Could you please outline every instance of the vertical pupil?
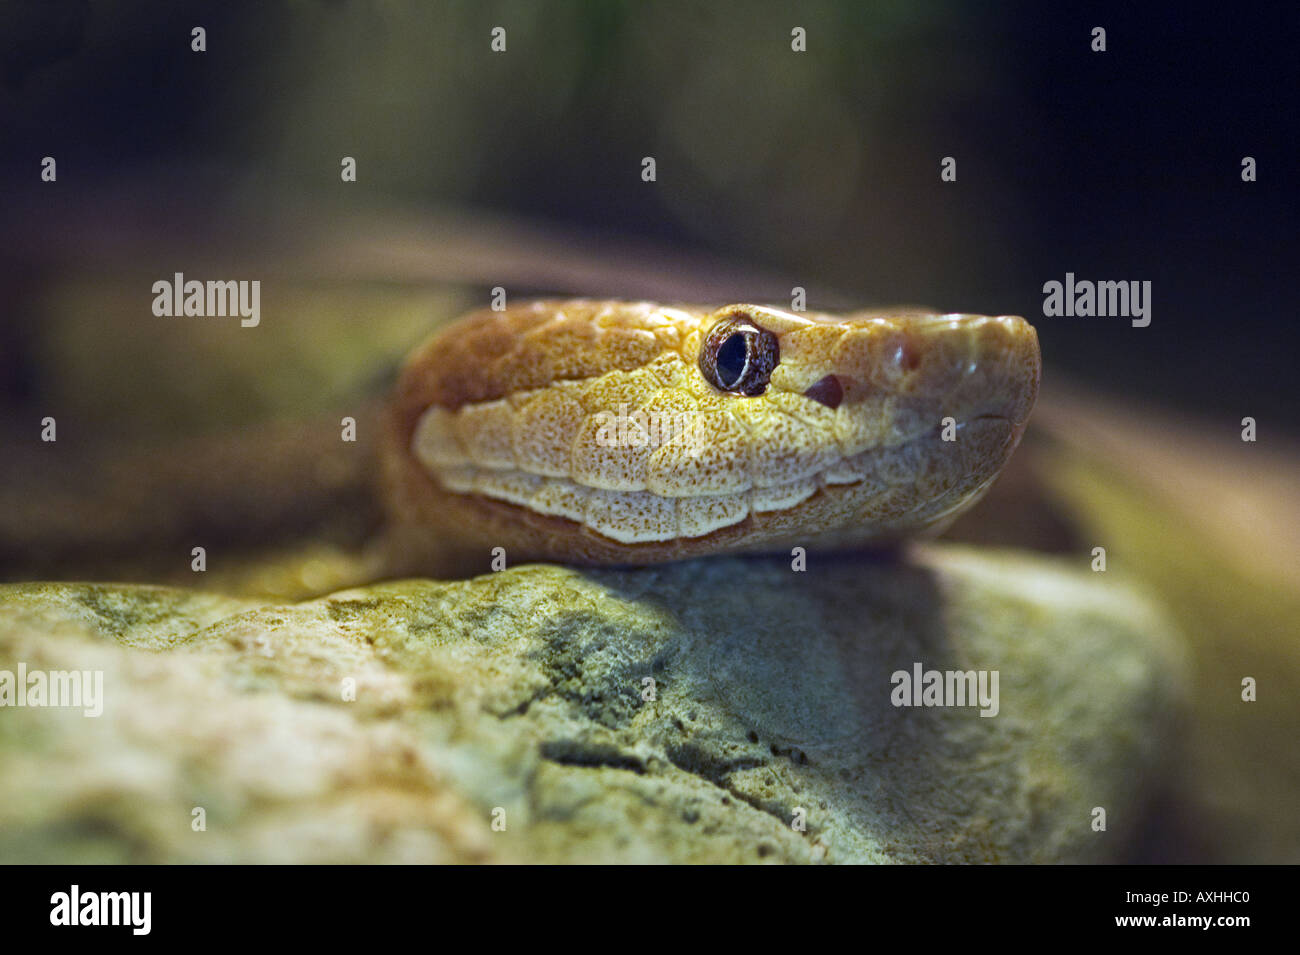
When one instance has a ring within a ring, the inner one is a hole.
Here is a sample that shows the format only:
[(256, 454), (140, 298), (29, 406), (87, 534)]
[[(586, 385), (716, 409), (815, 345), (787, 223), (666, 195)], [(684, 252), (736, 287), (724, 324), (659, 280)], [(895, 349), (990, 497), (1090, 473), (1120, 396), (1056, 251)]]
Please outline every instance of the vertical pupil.
[(740, 380), (746, 367), (747, 347), (746, 335), (738, 332), (729, 336), (718, 350), (716, 362), (720, 378), (725, 387), (734, 387)]

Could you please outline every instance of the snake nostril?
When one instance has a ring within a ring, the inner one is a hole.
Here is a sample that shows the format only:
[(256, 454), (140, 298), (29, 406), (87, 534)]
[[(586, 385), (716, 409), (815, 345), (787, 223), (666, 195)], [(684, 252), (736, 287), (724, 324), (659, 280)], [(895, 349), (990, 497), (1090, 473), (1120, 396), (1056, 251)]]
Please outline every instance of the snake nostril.
[(832, 374), (823, 377), (813, 384), (804, 392), (804, 396), (821, 404), (833, 410), (837, 409), (843, 401), (843, 388), (839, 379)]
[(900, 367), (905, 371), (913, 371), (920, 365), (921, 357), (919, 350), (913, 341), (905, 337), (897, 352), (897, 360)]

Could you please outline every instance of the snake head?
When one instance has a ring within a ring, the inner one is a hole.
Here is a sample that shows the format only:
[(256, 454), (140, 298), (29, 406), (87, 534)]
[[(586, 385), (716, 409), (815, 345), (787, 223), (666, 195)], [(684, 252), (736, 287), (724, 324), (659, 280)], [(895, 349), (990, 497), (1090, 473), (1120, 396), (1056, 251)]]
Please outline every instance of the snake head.
[(830, 535), (854, 537), (850, 527), (869, 528), (882, 540), (942, 529), (989, 488), (1020, 440), (1037, 396), (1042, 366), (1036, 332), (1023, 318), (909, 311), (857, 313), (843, 316), (787, 311), (739, 303), (716, 310), (703, 322), (697, 349), (702, 377), (729, 402), (729, 411), (749, 430), (753, 452), (765, 459), (758, 467), (775, 485), (805, 479), (813, 469), (826, 497), (842, 498), (843, 508), (827, 508), (826, 520), (842, 525)]
[(884, 544), (940, 528), (987, 490), (1014, 449), (1024, 428), (1039, 386), (1039, 355), (1035, 332), (1022, 318), (910, 313), (811, 314), (740, 303), (715, 309), (576, 300), (532, 303), (467, 316), (427, 342), (409, 361), (392, 406), (387, 456), (394, 519), (450, 539), (506, 546), (517, 555), (583, 562), (647, 562), (716, 553), (785, 550), (792, 546), (854, 547)]

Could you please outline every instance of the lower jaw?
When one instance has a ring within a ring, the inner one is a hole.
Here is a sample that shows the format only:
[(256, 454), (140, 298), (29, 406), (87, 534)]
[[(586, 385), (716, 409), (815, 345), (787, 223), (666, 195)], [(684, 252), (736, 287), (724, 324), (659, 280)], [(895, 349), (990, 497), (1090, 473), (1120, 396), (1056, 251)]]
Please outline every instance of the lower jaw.
[[(514, 489), (456, 486), (444, 480), (450, 491), (481, 496), (580, 526), (615, 545), (665, 544), (676, 540), (696, 542), (744, 524), (782, 526), (799, 514), (816, 515), (835, 510), (823, 497), (841, 501), (847, 523), (840, 527), (788, 528), (792, 538), (842, 537), (845, 541), (900, 538), (926, 532), (937, 533), (985, 493), (1018, 438), (1007, 419), (996, 415), (976, 415), (954, 424), (949, 442), (940, 426), (893, 447), (864, 452), (812, 476), (772, 488), (755, 488), (740, 494), (674, 499), (643, 492), (601, 492), (556, 479), (496, 475), (497, 479), (518, 484)], [(523, 492), (527, 487), (549, 481), (566, 487), (574, 497), (602, 494), (600, 502), (587, 499), (588, 511), (581, 516), (538, 507)], [(634, 529), (618, 520), (619, 510), (631, 514), (653, 507), (668, 516), (670, 502), (675, 525)], [(936, 455), (951, 447), (955, 453), (967, 453), (972, 442), (985, 449), (971, 458), (985, 474), (978, 478), (956, 462), (935, 468)], [(858, 476), (849, 479), (851, 460), (859, 470)], [(779, 506), (760, 506), (780, 500), (787, 502)], [(604, 518), (590, 518), (594, 507)]]

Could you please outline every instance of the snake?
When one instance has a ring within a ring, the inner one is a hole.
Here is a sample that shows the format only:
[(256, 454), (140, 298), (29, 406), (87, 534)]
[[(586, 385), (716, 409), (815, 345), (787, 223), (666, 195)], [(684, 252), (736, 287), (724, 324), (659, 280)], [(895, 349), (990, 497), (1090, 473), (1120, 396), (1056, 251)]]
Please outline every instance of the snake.
[(1019, 444), (1037, 396), (1042, 367), (1036, 331), (1023, 317), (896, 310), (834, 314), (738, 303), (718, 307), (578, 299), (533, 301), (475, 311), (448, 324), (409, 354), (385, 411), (380, 449), (384, 503), (406, 546), (504, 550), (516, 558), (587, 564), (649, 564), (708, 555), (776, 552), (799, 547), (832, 550), (881, 547), (940, 532), (987, 491)]

